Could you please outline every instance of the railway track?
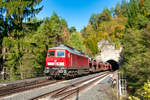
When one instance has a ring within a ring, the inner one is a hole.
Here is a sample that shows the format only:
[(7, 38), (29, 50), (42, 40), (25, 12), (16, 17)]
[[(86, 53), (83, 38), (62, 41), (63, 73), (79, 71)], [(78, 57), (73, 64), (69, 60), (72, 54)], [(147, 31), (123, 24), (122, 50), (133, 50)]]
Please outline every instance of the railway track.
[(95, 83), (96, 82), (103, 78), (109, 74), (110, 74), (110, 72), (106, 72), (100, 75), (97, 75), (93, 77), (91, 77), (87, 79), (80, 81), (78, 81), (69, 85), (63, 87), (52, 91), (50, 92), (39, 96), (31, 99), (32, 100), (37, 100), (49, 97), (49, 98), (57, 100), (57, 99), (60, 100), (67, 100), (71, 98), (75, 95), (77, 94), (78, 96), (79, 92), (80, 92), (85, 89), (89, 87)]
[(39, 79), (27, 81), (20, 82), (15, 84), (11, 84), (7, 86), (8, 85), (1, 87), (0, 88), (0, 98), (3, 97), (8, 96), (12, 94), (21, 92), (29, 90), (36, 88), (38, 88), (52, 84), (54, 84), (63, 80), (49, 80), (46, 78), (42, 78), (44, 79)]

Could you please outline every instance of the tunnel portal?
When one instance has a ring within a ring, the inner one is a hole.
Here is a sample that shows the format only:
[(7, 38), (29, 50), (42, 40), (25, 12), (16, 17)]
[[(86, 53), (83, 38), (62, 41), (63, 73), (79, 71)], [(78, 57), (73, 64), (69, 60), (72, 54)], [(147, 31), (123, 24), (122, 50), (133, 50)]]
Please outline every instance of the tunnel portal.
[(108, 60), (107, 62), (112, 65), (112, 70), (114, 71), (119, 69), (119, 65), (118, 62), (117, 62), (114, 60)]

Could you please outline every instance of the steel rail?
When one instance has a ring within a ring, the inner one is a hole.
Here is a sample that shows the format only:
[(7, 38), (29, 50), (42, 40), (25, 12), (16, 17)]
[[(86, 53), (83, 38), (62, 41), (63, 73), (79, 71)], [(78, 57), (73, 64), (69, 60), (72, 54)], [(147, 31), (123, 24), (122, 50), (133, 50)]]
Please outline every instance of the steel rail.
[(85, 89), (92, 85), (96, 82), (103, 78), (104, 77), (108, 75), (108, 74), (105, 75), (100, 77), (88, 83), (81, 86), (75, 88), (67, 91), (63, 93), (56, 96), (56, 98), (63, 96), (65, 96), (59, 99), (60, 100), (65, 100), (70, 98), (76, 94), (78, 94)]
[(5, 87), (2, 87), (0, 90), (0, 98), (6, 96), (16, 93), (17, 93), (29, 90), (33, 89), (38, 88), (52, 84), (62, 81), (64, 80), (35, 80), (37, 81), (25, 82), (22, 84), (21, 83), (16, 85), (17, 84), (12, 84), (12, 86), (7, 87), (9, 88)]
[[(66, 94), (64, 95), (68, 94), (69, 91), (71, 93), (77, 90), (73, 88), (77, 87), (83, 83), (93, 79), (97, 77), (99, 77), (103, 75), (106, 76), (104, 75), (108, 75), (109, 72), (106, 72), (100, 75), (97, 75), (84, 80), (76, 82), (70, 85), (65, 86), (61, 88), (57, 89), (45, 94), (39, 96), (31, 99), (32, 100), (36, 100), (50, 96), (53, 98), (54, 98), (61, 97), (59, 96)], [(96, 79), (99, 80), (99, 79), (100, 78)]]

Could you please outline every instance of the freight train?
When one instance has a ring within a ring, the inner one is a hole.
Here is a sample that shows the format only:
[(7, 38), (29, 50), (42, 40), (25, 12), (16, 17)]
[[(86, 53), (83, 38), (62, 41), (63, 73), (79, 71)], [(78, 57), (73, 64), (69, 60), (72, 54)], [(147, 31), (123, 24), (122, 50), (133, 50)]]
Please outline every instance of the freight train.
[(58, 77), (73, 77), (84, 74), (92, 73), (101, 71), (112, 70), (112, 65), (108, 63), (100, 62), (96, 61), (96, 59), (92, 58), (89, 57), (80, 51), (73, 48), (69, 46), (65, 45), (61, 45), (56, 47), (50, 48), (48, 50), (46, 60), (45, 68), (44, 72), (47, 76)]

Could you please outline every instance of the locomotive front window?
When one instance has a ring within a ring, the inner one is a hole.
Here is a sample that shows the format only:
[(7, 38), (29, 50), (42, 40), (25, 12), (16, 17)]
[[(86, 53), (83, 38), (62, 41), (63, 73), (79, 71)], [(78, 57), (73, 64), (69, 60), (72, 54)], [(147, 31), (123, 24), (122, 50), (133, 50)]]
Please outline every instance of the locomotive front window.
[(55, 56), (55, 51), (49, 51), (48, 56), (48, 57), (52, 57)]
[(57, 51), (57, 57), (64, 57), (65, 56), (65, 52), (63, 51)]

